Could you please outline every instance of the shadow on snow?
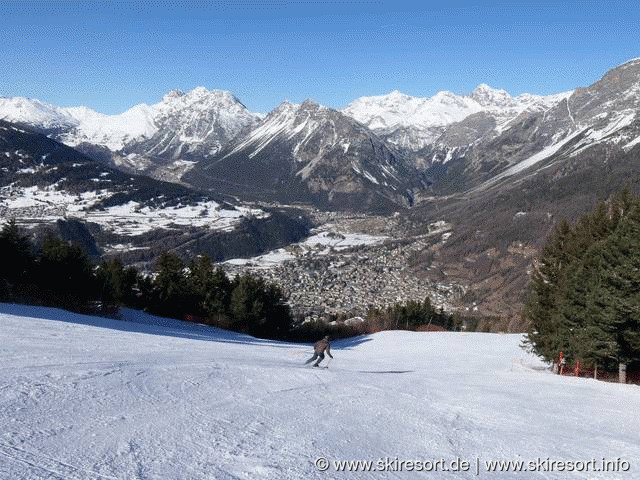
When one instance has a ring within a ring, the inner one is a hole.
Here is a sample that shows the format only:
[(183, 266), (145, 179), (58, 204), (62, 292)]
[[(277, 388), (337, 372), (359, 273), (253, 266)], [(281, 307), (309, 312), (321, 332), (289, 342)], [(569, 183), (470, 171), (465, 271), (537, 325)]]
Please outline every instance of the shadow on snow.
[[(86, 315), (67, 311), (57, 308), (16, 304), (0, 303), (0, 314), (7, 314), (75, 324), (135, 333), (145, 333), (153, 335), (173, 337), (193, 340), (219, 342), (259, 346), (286, 347), (293, 345), (309, 345), (307, 344), (297, 344), (274, 340), (256, 338), (246, 334), (220, 329), (215, 327), (152, 315), (145, 312), (127, 308), (121, 308), (120, 313), (121, 319), (116, 319)], [(371, 340), (368, 336), (360, 336), (332, 341), (332, 347), (336, 349), (346, 349), (351, 348)]]

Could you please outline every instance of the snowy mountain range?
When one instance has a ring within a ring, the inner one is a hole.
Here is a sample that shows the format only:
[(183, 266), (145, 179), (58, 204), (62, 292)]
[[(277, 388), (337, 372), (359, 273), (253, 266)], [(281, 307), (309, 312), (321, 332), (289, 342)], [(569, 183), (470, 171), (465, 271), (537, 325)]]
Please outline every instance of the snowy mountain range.
[(308, 201), (327, 208), (350, 208), (361, 204), (366, 208), (377, 203), (373, 198), (383, 198), (397, 206), (413, 205), (418, 198), (440, 192), (448, 194), (483, 188), (525, 171), (568, 148), (574, 148), (574, 153), (599, 145), (614, 145), (629, 151), (640, 139), (634, 126), (640, 95), (640, 60), (634, 59), (611, 70), (595, 85), (549, 96), (522, 94), (515, 97), (504, 91), (482, 84), (466, 96), (443, 91), (429, 98), (412, 97), (396, 91), (384, 96), (361, 97), (340, 111), (307, 101), (302, 104), (282, 104), (265, 117), (250, 112), (232, 93), (199, 87), (189, 92), (170, 91), (158, 104), (136, 106), (119, 115), (104, 115), (83, 107), (63, 108), (24, 98), (0, 98), (0, 119), (32, 127), (89, 155), (124, 170), (235, 195), (292, 201)]
[(233, 193), (246, 195), (251, 192), (262, 198), (274, 198), (287, 203), (305, 201), (336, 209), (353, 208), (359, 209), (398, 205), (410, 206), (413, 201), (412, 188), (417, 186), (419, 174), (411, 164), (364, 126), (345, 114), (308, 100), (301, 104), (284, 103), (274, 110), (250, 133), (231, 143), (220, 155), (201, 161), (183, 179), (201, 188), (211, 188), (215, 191), (233, 189)]
[(231, 93), (223, 90), (208, 90), (200, 86), (187, 93), (176, 90), (169, 92), (159, 103), (152, 105), (140, 104), (118, 115), (107, 115), (96, 112), (86, 107), (74, 107), (64, 108), (25, 98), (0, 98), (0, 119), (33, 127), (68, 145), (93, 156), (102, 149), (102, 157), (110, 159), (115, 165), (128, 170), (163, 178), (163, 167), (179, 171), (175, 176), (168, 175), (170, 180), (176, 179), (198, 158), (215, 154), (231, 140), (252, 128), (260, 118), (252, 113)]
[[(237, 256), (239, 247), (251, 255), (298, 240), (306, 234), (306, 227), (302, 222), (281, 213), (230, 203), (210, 194), (204, 194), (184, 186), (156, 180), (146, 176), (127, 173), (94, 160), (83, 154), (43, 135), (0, 120), (0, 219), (16, 218), (23, 224), (41, 232), (53, 230), (59, 233), (76, 232), (66, 240), (80, 243), (89, 253), (97, 255), (127, 255), (130, 262), (154, 259), (156, 250), (170, 248), (177, 252), (206, 253), (212, 258), (222, 259), (232, 254)], [(271, 229), (279, 231), (280, 235), (271, 235), (261, 244), (259, 239), (251, 242), (246, 239), (247, 222), (255, 233)]]
[[(20, 97), (6, 98), (0, 97), (0, 119), (37, 128), (70, 146), (77, 147), (87, 144), (104, 147), (130, 159), (134, 166), (133, 159), (216, 155), (228, 142), (258, 126), (260, 115), (250, 112), (231, 92), (198, 87), (187, 93), (177, 90), (171, 91), (158, 103), (153, 105), (139, 104), (118, 115), (105, 115), (86, 107), (59, 107), (33, 99)], [(435, 141), (447, 127), (475, 114), (484, 113), (496, 119), (496, 130), (500, 131), (522, 112), (546, 110), (573, 92), (547, 96), (524, 94), (512, 98), (507, 92), (481, 84), (469, 95), (457, 95), (448, 91), (442, 91), (429, 98), (412, 97), (395, 91), (387, 95), (359, 98), (340, 111), (361, 123), (394, 145), (415, 151)]]
[(469, 95), (457, 95), (448, 91), (439, 92), (432, 97), (426, 98), (408, 96), (396, 90), (387, 95), (367, 97), (361, 97), (350, 104), (342, 111), (365, 125), (394, 145), (414, 151), (436, 142), (450, 126), (463, 121), (473, 115), (484, 114), (493, 119), (495, 123), (493, 127), (497, 133), (507, 128), (509, 123), (523, 112), (534, 111), (544, 111), (573, 92), (568, 92), (547, 96), (524, 94), (513, 97), (503, 90), (494, 89), (485, 84), (481, 84)]

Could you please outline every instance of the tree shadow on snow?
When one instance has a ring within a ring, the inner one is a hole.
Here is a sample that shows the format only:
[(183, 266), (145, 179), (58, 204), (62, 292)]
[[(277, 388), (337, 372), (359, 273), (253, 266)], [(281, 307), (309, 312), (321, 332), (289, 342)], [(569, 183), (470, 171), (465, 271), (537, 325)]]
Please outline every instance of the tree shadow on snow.
[(340, 349), (349, 349), (370, 341), (373, 339), (368, 336), (358, 336), (354, 337), (342, 338), (331, 342), (331, 348)]
[(121, 309), (121, 319), (115, 319), (91, 316), (71, 312), (56, 308), (15, 304), (0, 303), (0, 314), (5, 314), (49, 320), (135, 333), (140, 333), (204, 341), (220, 342), (250, 345), (265, 345), (284, 348), (292, 345), (279, 341), (255, 338), (245, 334), (220, 329), (215, 327), (151, 315), (147, 313), (126, 308)]

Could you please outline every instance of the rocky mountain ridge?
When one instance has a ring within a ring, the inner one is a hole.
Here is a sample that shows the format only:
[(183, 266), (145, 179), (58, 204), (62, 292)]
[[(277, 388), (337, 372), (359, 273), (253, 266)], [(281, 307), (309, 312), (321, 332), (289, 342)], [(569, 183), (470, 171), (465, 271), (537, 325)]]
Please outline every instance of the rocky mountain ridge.
[(305, 202), (333, 209), (385, 209), (411, 206), (413, 202), (413, 189), (423, 188), (418, 170), (364, 126), (339, 111), (322, 106), (309, 99), (301, 104), (283, 103), (268, 115), (248, 134), (231, 143), (218, 155), (201, 161), (183, 177), (185, 181), (198, 187), (239, 195), (272, 199), (286, 203)]
[(545, 110), (572, 93), (568, 92), (547, 96), (524, 94), (513, 97), (503, 90), (492, 88), (485, 84), (481, 84), (468, 95), (457, 95), (448, 91), (442, 91), (429, 98), (412, 97), (396, 90), (387, 95), (359, 98), (344, 108), (343, 112), (351, 116), (394, 145), (413, 152), (435, 143), (450, 144), (445, 140), (450, 127), (471, 117), (479, 118), (487, 117), (493, 120), (492, 130), (498, 133), (506, 128), (507, 124), (523, 112), (540, 111)]
[(159, 102), (153, 105), (139, 104), (118, 115), (107, 115), (96, 112), (86, 107), (58, 107), (35, 100), (17, 97), (13, 98), (0, 98), (0, 119), (28, 126), (89, 155), (109, 162), (122, 169), (176, 181), (198, 158), (215, 154), (231, 140), (251, 129), (259, 120), (258, 115), (251, 113), (231, 92), (220, 90), (208, 90), (203, 87), (198, 87), (186, 93), (178, 90), (171, 91)]
[(640, 60), (632, 60), (608, 72), (598, 81), (588, 87), (578, 89), (547, 110), (522, 113), (499, 135), (488, 137), (461, 148), (447, 150), (447, 156), (436, 167), (441, 178), (448, 177), (443, 183), (443, 191), (459, 191), (461, 182), (470, 192), (506, 182), (511, 182), (524, 175), (535, 175), (538, 170), (557, 162), (561, 155), (575, 157), (581, 153), (599, 146), (611, 150), (621, 149), (627, 153), (640, 141), (638, 128), (640, 103)]

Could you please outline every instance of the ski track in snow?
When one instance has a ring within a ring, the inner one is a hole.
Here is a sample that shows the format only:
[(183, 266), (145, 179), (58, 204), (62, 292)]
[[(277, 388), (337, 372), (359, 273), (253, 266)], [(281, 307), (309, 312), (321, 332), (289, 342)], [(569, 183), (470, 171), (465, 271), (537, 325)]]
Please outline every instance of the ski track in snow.
[[(638, 477), (640, 387), (551, 375), (541, 362), (519, 349), (520, 335), (390, 332), (333, 342), (334, 359), (327, 369), (315, 369), (302, 365), (311, 354), (311, 346), (269, 341), (124, 310), (127, 322), (84, 316), (47, 308), (0, 304), (0, 479), (204, 479), (425, 478), (629, 479)], [(392, 459), (411, 460), (468, 460), (535, 460), (539, 457), (567, 461), (620, 458), (631, 463), (630, 472), (530, 472), (526, 473), (452, 472), (319, 472), (313, 464), (319, 456), (331, 461)]]

